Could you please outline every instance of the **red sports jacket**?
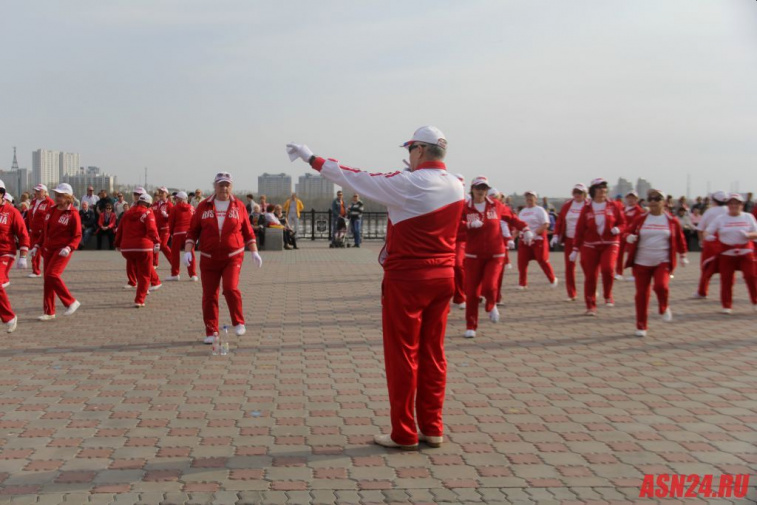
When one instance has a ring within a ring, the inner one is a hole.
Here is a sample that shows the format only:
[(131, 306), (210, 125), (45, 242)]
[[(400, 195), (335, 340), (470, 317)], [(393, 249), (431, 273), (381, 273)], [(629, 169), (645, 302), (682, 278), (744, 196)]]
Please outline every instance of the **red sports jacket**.
[[(577, 249), (584, 245), (591, 246), (619, 243), (622, 235), (625, 230), (626, 223), (621, 204), (608, 199), (605, 211), (605, 224), (603, 233), (600, 237), (596, 223), (593, 208), (590, 201), (584, 206), (577, 222), (574, 249)], [(620, 233), (614, 236), (611, 231), (613, 227), (619, 228)]]
[(44, 225), (47, 211), (55, 206), (55, 202), (49, 197), (47, 197), (38, 203), (35, 211), (36, 199), (32, 201), (26, 216), (26, 222), (30, 233), (33, 236), (40, 234)]
[[(687, 247), (685, 238), (680, 223), (677, 218), (666, 212), (663, 213), (668, 219), (671, 234), (670, 239), (670, 265), (671, 273), (675, 269), (678, 254), (687, 254)], [(649, 214), (648, 211), (636, 216), (636, 217), (626, 229), (627, 234), (639, 235), (639, 231)], [(626, 261), (625, 268), (629, 268), (633, 266), (635, 261), (635, 256), (638, 244), (638, 238), (637, 241), (631, 244), (626, 244), (626, 249), (628, 256)]]
[(28, 250), (30, 241), (25, 222), (20, 212), (11, 204), (4, 200), (0, 205), (0, 256), (6, 256), (15, 257), (17, 250), (17, 241), (20, 250)]
[(119, 249), (123, 252), (142, 252), (153, 251), (154, 245), (160, 243), (160, 237), (159, 237), (154, 214), (152, 210), (140, 205), (135, 205), (122, 215), (118, 228), (114, 242), (115, 247)]
[(102, 226), (106, 226), (110, 229), (115, 229), (116, 225), (116, 216), (115, 212), (110, 212), (106, 223), (106, 213), (104, 212), (98, 217), (98, 227), (97, 232), (102, 231)]
[(60, 250), (67, 247), (71, 250), (76, 250), (82, 238), (81, 221), (78, 211), (70, 204), (63, 210), (59, 210), (56, 205), (48, 209), (45, 218), (45, 222), (40, 235), (36, 240), (35, 245), (47, 251), (51, 251)]
[[(504, 257), (506, 252), (505, 243), (502, 234), (500, 221), (508, 222), (509, 228), (524, 231), (529, 229), (528, 225), (517, 217), (510, 208), (497, 201), (487, 197), (484, 212), (480, 212), (476, 209), (472, 199), (468, 201), (464, 207), (461, 219), (467, 228), (466, 257), (475, 258), (486, 258), (500, 256)], [(471, 228), (470, 223), (476, 220), (480, 220), (484, 223), (482, 227), (476, 228)]]
[(175, 205), (171, 210), (168, 221), (169, 231), (170, 235), (183, 235), (187, 233), (190, 226), (191, 220), (195, 212), (195, 208), (192, 205), (182, 202)]
[(218, 223), (215, 212), (214, 194), (207, 198), (200, 202), (191, 220), (185, 244), (190, 244), (193, 249), (198, 239), (200, 243), (200, 255), (221, 260), (244, 252), (245, 246), (257, 242), (244, 204), (232, 195), (222, 230), (218, 230)]
[(155, 215), (156, 225), (160, 233), (168, 231), (169, 227), (168, 221), (170, 217), (170, 213), (173, 206), (168, 200), (163, 201), (157, 201), (152, 205), (152, 209)]

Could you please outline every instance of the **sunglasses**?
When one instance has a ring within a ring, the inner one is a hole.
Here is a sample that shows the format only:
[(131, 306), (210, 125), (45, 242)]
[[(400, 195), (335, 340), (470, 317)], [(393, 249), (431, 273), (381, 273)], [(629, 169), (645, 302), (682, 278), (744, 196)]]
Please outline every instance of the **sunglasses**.
[(647, 199), (651, 202), (659, 202), (663, 201), (663, 198), (660, 196), (653, 196), (655, 197), (650, 197)]
[(226, 172), (220, 172), (216, 174), (216, 178), (221, 177), (226, 177), (230, 178), (231, 177), (230, 173)]
[(422, 144), (413, 144), (409, 146), (408, 147), (408, 152), (412, 152), (415, 149), (422, 146), (420, 145)]

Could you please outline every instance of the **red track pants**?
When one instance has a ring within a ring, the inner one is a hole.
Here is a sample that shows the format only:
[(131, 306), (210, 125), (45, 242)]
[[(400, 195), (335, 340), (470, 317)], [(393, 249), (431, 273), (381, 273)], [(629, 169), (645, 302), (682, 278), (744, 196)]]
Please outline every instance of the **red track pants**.
[(153, 251), (128, 251), (122, 252), (122, 256), (127, 260), (127, 272), (131, 271), (135, 279), (137, 288), (134, 303), (145, 303), (146, 296), (152, 280), (151, 278), (153, 274), (157, 275), (152, 265), (152, 261)]
[[(136, 263), (132, 262), (129, 262), (127, 257), (127, 265), (126, 269), (127, 273), (128, 284), (132, 286), (137, 286), (138, 282), (138, 276), (136, 268)], [(150, 275), (149, 274), (150, 282), (150, 286), (160, 285), (161, 283), (160, 279), (155, 269), (152, 256), (158, 256), (150, 251), (151, 256), (150, 263), (152, 265)]]
[(497, 292), (497, 298), (496, 303), (499, 304), (502, 300), (502, 288), (506, 267), (510, 264), (509, 251), (507, 247), (509, 239), (504, 239), (505, 249), (505, 254), (504, 265), (499, 276)]
[(447, 364), (444, 349), (444, 339), (449, 309), (449, 301), (454, 291), (454, 278), (402, 281), (384, 279), (382, 285), (382, 313), (384, 352), (392, 429), (391, 439), (400, 445), (412, 445), (418, 442), (416, 422), (421, 432), (429, 436), (443, 436), (442, 413), (445, 393)]
[(576, 277), (576, 261), (570, 261), (569, 257), (573, 249), (574, 239), (566, 237), (564, 241), (565, 278), (565, 282), (567, 294), (569, 298), (577, 298)]
[(202, 305), (204, 322), (206, 329), (206, 336), (211, 336), (218, 331), (219, 317), (219, 287), (223, 280), (223, 293), (229, 309), (232, 325), (245, 324), (241, 292), (238, 288), (239, 277), (243, 260), (243, 252), (227, 259), (221, 260), (215, 260), (201, 255), (200, 268), (201, 279), (203, 290)]
[(702, 252), (700, 258), (700, 268), (701, 270), (700, 279), (697, 292), (700, 296), (705, 297), (707, 296), (710, 281), (713, 275), (719, 271), (719, 259), (715, 256), (717, 247), (713, 241), (704, 241)]
[(0, 286), (0, 319), (4, 323), (8, 322), (15, 317), (15, 313), (13, 311), (8, 297), (5, 289)]
[(623, 275), (624, 268), (623, 264), (623, 260), (626, 246), (626, 241), (623, 235), (619, 244), (618, 256), (617, 256), (615, 272), (619, 275)]
[(612, 290), (614, 278), (614, 269), (617, 258), (618, 250), (618, 243), (608, 244), (589, 246), (582, 246), (580, 254), (580, 259), (585, 278), (584, 288), (584, 292), (587, 309), (590, 310), (596, 309), (596, 294), (598, 277), (601, 270), (603, 286), (603, 294), (606, 301), (612, 301)]
[(719, 268), (721, 280), (721, 302), (723, 308), (732, 308), (733, 288), (736, 270), (741, 270), (749, 293), (752, 305), (757, 304), (757, 280), (755, 270), (757, 266), (755, 263), (755, 255), (752, 251), (749, 255), (731, 256), (721, 254), (719, 258)]
[[(31, 257), (31, 263), (32, 273), (36, 275), (41, 275), (41, 269), (42, 255), (40, 250), (38, 253)], [(33, 244), (37, 243), (41, 235), (41, 232), (37, 232), (39, 233), (30, 234), (30, 243)]]
[(467, 301), (466, 308), (466, 328), (476, 330), (478, 322), (479, 300), (482, 295), (486, 300), (485, 308), (487, 312), (491, 311), (497, 303), (499, 277), (504, 266), (504, 255), (494, 257), (484, 258), (465, 258), (466, 294)]
[(55, 294), (59, 297), (64, 306), (68, 307), (76, 301), (69, 291), (62, 279), (62, 274), (74, 253), (73, 250), (66, 258), (59, 255), (60, 249), (44, 252), (44, 271), (43, 275), (44, 285), (44, 292), (43, 296), (44, 306), (44, 314), (55, 315)]
[(454, 288), (453, 303), (459, 304), (466, 301), (465, 290), (465, 271), (464, 267), (465, 251), (466, 242), (457, 241), (454, 273), (454, 280), (455, 284)]
[[(171, 276), (177, 276), (180, 274), (181, 258), (184, 252), (183, 247), (180, 246), (186, 237), (186, 233), (173, 236), (173, 242), (174, 247), (171, 248), (171, 257), (170, 261), (171, 267)], [(191, 278), (196, 275), (196, 263), (194, 254), (194, 250), (192, 253), (192, 260), (188, 268), (188, 274)]]
[(536, 260), (547, 277), (550, 283), (554, 282), (555, 276), (553, 269), (549, 261), (549, 251), (547, 241), (543, 239), (541, 240), (534, 240), (530, 246), (521, 241), (519, 242), (518, 250), (519, 286), (527, 286), (527, 281), (528, 263), (532, 260)]
[(3, 256), (0, 260), (0, 284), (5, 284), (3, 283), (9, 282), (9, 274), (15, 261), (15, 256)]
[(633, 273), (635, 280), (636, 291), (635, 300), (637, 325), (637, 329), (642, 330), (647, 330), (648, 312), (651, 291), (650, 286), (654, 278), (654, 288), (658, 301), (659, 314), (663, 314), (668, 307), (670, 270), (670, 264), (667, 262), (654, 266), (633, 265)]
[[(159, 230), (160, 244), (160, 250), (165, 256), (170, 266), (172, 263), (172, 253), (171, 249), (168, 245), (168, 243), (170, 236), (168, 229)], [(157, 267), (159, 262), (159, 254), (153, 254), (153, 263), (154, 267)]]

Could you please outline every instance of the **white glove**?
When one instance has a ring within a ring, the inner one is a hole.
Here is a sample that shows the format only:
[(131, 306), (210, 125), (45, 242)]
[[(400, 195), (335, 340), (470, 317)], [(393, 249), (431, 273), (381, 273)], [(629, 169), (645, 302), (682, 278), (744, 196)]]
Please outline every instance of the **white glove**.
[(620, 229), (618, 227), (614, 227), (610, 229), (612, 235), (616, 235), (620, 234)]
[(26, 269), (28, 268), (27, 259), (26, 257), (19, 257), (17, 265), (18, 270), (19, 269)]
[(507, 242), (507, 246), (509, 250), (514, 250), (515, 248), (515, 242), (511, 240)]
[(252, 259), (255, 264), (258, 268), (261, 268), (263, 264), (263, 260), (262, 258), (257, 251), (252, 251)]
[(38, 252), (38, 247), (36, 246), (29, 250), (28, 255), (33, 258)]
[(633, 234), (626, 236), (626, 241), (628, 244), (632, 244), (636, 242), (638, 238), (638, 235)]
[(683, 267), (684, 267), (690, 263), (686, 255), (681, 255), (680, 260), (682, 268)]
[(66, 248), (61, 249), (59, 253), (59, 256), (63, 257), (67, 257), (70, 255), (71, 249), (68, 247), (64, 247)]
[(553, 235), (552, 240), (551, 238), (550, 244), (552, 247), (556, 247), (559, 243), (559, 238), (557, 235)]
[(705, 237), (705, 241), (711, 242), (716, 240), (718, 238), (714, 235), (706, 235)]
[(290, 143), (287, 146), (287, 152), (291, 161), (293, 161), (299, 157), (299, 158), (308, 163), (312, 155), (313, 157), (313, 152), (305, 145)]
[(570, 253), (569, 257), (569, 261), (572, 262), (576, 262), (576, 261), (578, 257), (578, 250), (574, 250)]
[(523, 234), (523, 238), (524, 242), (528, 245), (532, 244), (534, 240), (534, 234), (530, 230), (526, 230)]
[(153, 247), (153, 252), (156, 254), (160, 252), (160, 243), (155, 243)]
[(182, 263), (183, 265), (188, 267), (191, 263), (193, 257), (193, 253), (191, 252), (185, 252), (182, 258)]
[(166, 218), (169, 218), (169, 214), (165, 211), (162, 211), (162, 215)]
[(480, 228), (485, 224), (480, 219), (476, 219), (467, 224), (469, 228)]

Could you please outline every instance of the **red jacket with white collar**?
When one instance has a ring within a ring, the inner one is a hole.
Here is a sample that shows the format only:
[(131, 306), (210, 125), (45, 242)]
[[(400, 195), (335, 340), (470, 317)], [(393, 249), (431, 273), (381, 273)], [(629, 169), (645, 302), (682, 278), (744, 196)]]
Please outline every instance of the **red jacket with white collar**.
[(623, 211), (625, 219), (626, 217), (626, 222), (629, 223), (633, 222), (637, 217), (645, 213), (645, 211), (638, 203), (636, 205), (630, 208), (624, 206)]
[[(195, 208), (191, 205), (184, 202), (180, 202), (174, 206), (171, 210), (168, 221), (169, 231), (171, 235), (182, 235), (186, 234), (190, 226), (191, 220), (195, 212)], [(177, 246), (181, 246), (184, 245), (177, 242)]]
[(200, 202), (191, 220), (185, 244), (190, 244), (193, 249), (198, 238), (200, 243), (200, 255), (220, 260), (243, 253), (246, 245), (254, 244), (256, 241), (254, 232), (250, 223), (245, 205), (235, 197), (231, 196), (222, 229), (219, 232), (214, 201), (215, 197), (211, 196)]
[(159, 232), (167, 232), (169, 229), (169, 221), (171, 209), (174, 207), (167, 199), (163, 201), (157, 201), (152, 205), (152, 209), (155, 215), (156, 223)]
[(40, 247), (47, 251), (53, 251), (62, 249), (68, 247), (71, 251), (76, 250), (82, 238), (81, 221), (78, 211), (70, 204), (63, 210), (59, 210), (56, 205), (47, 210), (45, 217), (45, 222), (42, 229), (42, 233), (35, 243), (35, 247)]
[[(670, 270), (672, 273), (676, 266), (677, 255), (687, 253), (687, 247), (685, 238), (680, 223), (677, 218), (666, 212), (663, 213), (668, 219), (671, 234), (669, 240)], [(638, 236), (641, 228), (649, 214), (648, 212), (643, 212), (635, 218), (627, 228), (625, 232), (629, 235), (633, 234)], [(635, 243), (630, 244), (626, 243), (626, 248), (628, 256), (626, 261), (625, 268), (631, 268), (635, 263), (635, 255), (639, 241), (638, 237)]]
[[(485, 207), (484, 212), (478, 212), (472, 199), (468, 201), (463, 209), (462, 220), (466, 226), (467, 239), (465, 257), (480, 258), (486, 258), (498, 256), (504, 257), (506, 250), (500, 222), (506, 221), (511, 230), (516, 229), (522, 231), (529, 230), (528, 225), (514, 214), (511, 209), (500, 202), (487, 197), (485, 201)], [(475, 221), (482, 221), (484, 225), (478, 228), (472, 228), (471, 223)]]
[(17, 239), (20, 250), (28, 250), (30, 241), (25, 222), (20, 212), (11, 204), (4, 200), (0, 205), (0, 256), (8, 256), (15, 257), (17, 249)]
[[(626, 223), (621, 204), (608, 199), (606, 200), (605, 215), (605, 222), (604, 231), (600, 237), (598, 230), (591, 201), (584, 206), (577, 222), (574, 249), (577, 249), (584, 245), (588, 246), (603, 245), (619, 243), (626, 226)], [(613, 227), (617, 227), (619, 231), (618, 235), (613, 235), (611, 231)]]
[[(554, 234), (559, 237), (560, 243), (564, 243), (565, 238), (567, 238), (567, 215), (575, 199), (569, 199), (562, 206), (557, 218), (555, 226)], [(587, 198), (584, 201), (584, 205), (588, 204), (591, 200)]]
[(122, 215), (121, 221), (118, 228), (114, 242), (115, 247), (119, 249), (123, 252), (142, 252), (153, 251), (154, 245), (160, 243), (160, 239), (158, 233), (154, 214), (152, 210), (141, 205), (135, 205)]
[(33, 235), (41, 233), (43, 227), (45, 222), (45, 217), (48, 210), (55, 206), (55, 202), (48, 196), (41, 200), (34, 199), (31, 204), (27, 213), (26, 220), (29, 231)]

